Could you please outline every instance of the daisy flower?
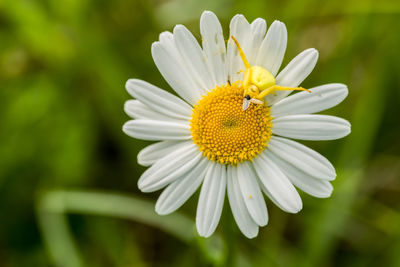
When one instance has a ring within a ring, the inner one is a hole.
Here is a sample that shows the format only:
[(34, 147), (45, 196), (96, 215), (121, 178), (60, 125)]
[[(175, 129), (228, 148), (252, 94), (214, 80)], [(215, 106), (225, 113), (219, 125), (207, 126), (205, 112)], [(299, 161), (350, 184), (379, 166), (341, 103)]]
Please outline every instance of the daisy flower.
[[(302, 209), (302, 201), (296, 188), (314, 197), (325, 198), (331, 195), (333, 188), (330, 182), (336, 178), (335, 169), (327, 159), (315, 151), (293, 140), (331, 140), (341, 138), (350, 133), (350, 122), (337, 117), (313, 114), (339, 104), (347, 95), (349, 90), (342, 84), (325, 84), (307, 90), (297, 86), (311, 73), (318, 59), (318, 51), (312, 48), (301, 52), (279, 72), (286, 48), (287, 32), (285, 25), (279, 21), (274, 21), (267, 31), (266, 21), (259, 18), (249, 24), (243, 15), (235, 15), (230, 23), (229, 39), (226, 45), (219, 20), (214, 13), (206, 11), (201, 15), (200, 24), (202, 47), (187, 28), (178, 24), (172, 32), (161, 32), (158, 41), (153, 43), (151, 50), (154, 61), (163, 77), (179, 97), (173, 95), (145, 81), (134, 79), (127, 80), (126, 89), (135, 99), (125, 102), (125, 112), (134, 119), (124, 123), (123, 131), (131, 137), (158, 142), (143, 149), (138, 155), (139, 164), (150, 167), (143, 173), (138, 182), (141, 192), (151, 192), (165, 188), (158, 199), (155, 209), (158, 214), (165, 215), (173, 212), (183, 205), (196, 190), (201, 187), (197, 209), (196, 224), (199, 235), (209, 237), (215, 230), (219, 222), (226, 192), (235, 221), (242, 233), (249, 238), (257, 236), (260, 227), (268, 224), (268, 213), (263, 193), (276, 205), (286, 212), (297, 213)], [(292, 91), (300, 91), (290, 96)]]

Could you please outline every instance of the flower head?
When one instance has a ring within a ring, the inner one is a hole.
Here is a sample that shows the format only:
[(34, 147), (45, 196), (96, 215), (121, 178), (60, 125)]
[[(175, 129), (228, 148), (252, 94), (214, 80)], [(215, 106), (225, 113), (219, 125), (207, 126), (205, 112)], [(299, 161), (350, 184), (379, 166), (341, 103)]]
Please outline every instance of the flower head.
[[(328, 84), (308, 89), (298, 87), (314, 68), (319, 54), (315, 49), (308, 49), (299, 54), (278, 74), (286, 48), (287, 34), (285, 26), (282, 22), (274, 21), (266, 33), (266, 22), (262, 19), (257, 19), (250, 23), (240, 14), (231, 19), (229, 41), (225, 43), (220, 23), (214, 13), (206, 11), (201, 15), (200, 26), (202, 38), (202, 48), (185, 26), (177, 25), (172, 32), (161, 32), (159, 41), (152, 44), (152, 56), (163, 77), (179, 96), (175, 96), (142, 80), (130, 79), (126, 85), (127, 90), (137, 100), (128, 100), (125, 105), (125, 112), (134, 119), (123, 125), (123, 131), (130, 136), (141, 139), (160, 141), (143, 149), (138, 156), (138, 162), (145, 166), (151, 166), (139, 179), (138, 186), (144, 192), (152, 192), (166, 187), (157, 201), (156, 210), (159, 214), (168, 214), (179, 208), (201, 186), (196, 218), (196, 225), (200, 235), (208, 238), (215, 230), (220, 218), (226, 191), (232, 212), (239, 228), (249, 238), (257, 236), (259, 227), (268, 224), (268, 212), (262, 192), (284, 211), (296, 214), (302, 207), (302, 201), (295, 187), (315, 197), (329, 197), (333, 189), (329, 181), (336, 178), (335, 169), (327, 159), (315, 151), (291, 139), (310, 140), (329, 140), (341, 138), (350, 133), (350, 124), (345, 120), (332, 116), (312, 114), (337, 105), (348, 95), (347, 87), (342, 84)], [(290, 96), (291, 91), (302, 91)]]

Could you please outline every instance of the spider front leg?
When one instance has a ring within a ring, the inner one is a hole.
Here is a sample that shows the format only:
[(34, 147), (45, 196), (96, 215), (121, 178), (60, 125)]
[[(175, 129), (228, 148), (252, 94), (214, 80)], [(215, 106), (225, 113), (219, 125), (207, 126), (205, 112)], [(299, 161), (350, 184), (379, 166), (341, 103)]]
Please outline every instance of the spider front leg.
[(260, 92), (256, 97), (258, 99), (263, 99), (266, 95), (271, 94), (271, 93), (275, 95), (275, 86), (272, 86)]
[(275, 91), (293, 90), (302, 91), (306, 91), (310, 93), (312, 92), (310, 90), (300, 87), (287, 87), (276, 85), (274, 85), (262, 91), (261, 92), (257, 97), (258, 99), (262, 99), (269, 94), (273, 94), (276, 95)]

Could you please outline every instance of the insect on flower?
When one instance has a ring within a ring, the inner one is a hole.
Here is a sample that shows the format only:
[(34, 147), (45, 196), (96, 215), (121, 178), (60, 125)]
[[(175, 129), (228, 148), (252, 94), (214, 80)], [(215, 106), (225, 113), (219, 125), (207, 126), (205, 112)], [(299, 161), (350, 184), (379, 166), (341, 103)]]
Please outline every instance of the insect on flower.
[(231, 36), (237, 47), (241, 58), (243, 62), (246, 69), (244, 72), (244, 77), (242, 83), (243, 88), (244, 86), (244, 93), (243, 104), (242, 106), (243, 110), (247, 110), (252, 102), (253, 103), (259, 105), (264, 104), (264, 97), (270, 94), (275, 94), (275, 90), (288, 90), (307, 91), (311, 93), (310, 91), (301, 87), (289, 87), (279, 86), (275, 84), (275, 79), (273, 75), (268, 71), (264, 68), (259, 66), (251, 66), (248, 61), (239, 43), (235, 37)]
[[(200, 19), (201, 45), (184, 25), (176, 25), (172, 32), (161, 32), (159, 39), (152, 44), (151, 52), (156, 65), (161, 74), (178, 96), (169, 93), (154, 85), (139, 79), (129, 79), (126, 84), (127, 91), (136, 99), (127, 100), (124, 109), (132, 119), (124, 124), (123, 131), (131, 137), (155, 142), (138, 153), (138, 163), (149, 167), (138, 180), (138, 187), (143, 192), (152, 192), (163, 189), (155, 206), (155, 211), (162, 215), (170, 214), (180, 208), (200, 188), (196, 217), (196, 227), (200, 236), (209, 237), (214, 233), (220, 220), (225, 201), (229, 201), (232, 213), (239, 228), (246, 237), (253, 238), (257, 236), (259, 228), (268, 224), (269, 217), (264, 195), (286, 212), (297, 213), (302, 209), (303, 205), (298, 189), (317, 198), (328, 198), (332, 193), (333, 187), (330, 182), (336, 178), (335, 168), (324, 156), (294, 140), (332, 140), (344, 137), (350, 133), (352, 127), (348, 121), (334, 116), (314, 114), (339, 104), (348, 94), (347, 86), (339, 83), (326, 84), (307, 89), (299, 87), (315, 67), (319, 52), (313, 48), (306, 49), (295, 57), (280, 71), (286, 48), (287, 34), (285, 24), (275, 20), (268, 29), (265, 19), (258, 18), (249, 23), (243, 15), (235, 15), (230, 22), (229, 42), (225, 42), (221, 24), (214, 13), (205, 10)], [(303, 91), (289, 96), (293, 90)]]

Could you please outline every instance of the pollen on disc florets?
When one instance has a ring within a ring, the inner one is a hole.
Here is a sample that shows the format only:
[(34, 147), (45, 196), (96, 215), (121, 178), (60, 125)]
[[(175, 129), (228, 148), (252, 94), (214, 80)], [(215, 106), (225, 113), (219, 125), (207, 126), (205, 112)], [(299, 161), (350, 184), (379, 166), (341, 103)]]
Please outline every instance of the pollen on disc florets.
[(229, 164), (236, 165), (241, 162), (253, 159), (265, 149), (271, 136), (272, 120), (270, 113), (270, 109), (265, 105), (260, 105), (252, 104), (245, 112), (242, 107), (244, 90), (238, 82), (232, 85), (218, 86), (209, 92), (194, 106), (192, 116), (190, 122), (192, 137), (194, 142), (208, 159), (215, 161), (222, 164)]

